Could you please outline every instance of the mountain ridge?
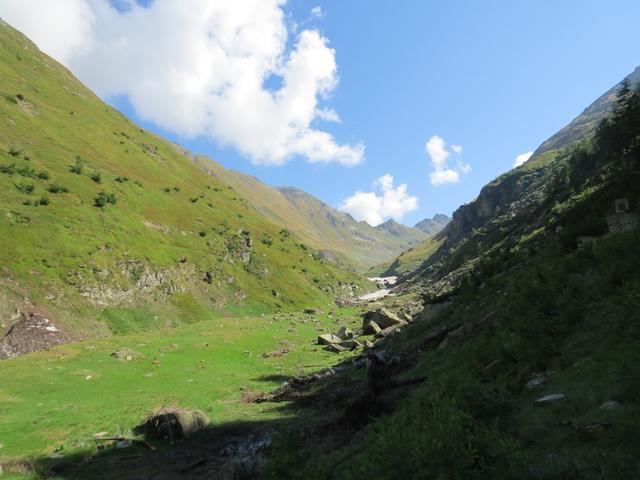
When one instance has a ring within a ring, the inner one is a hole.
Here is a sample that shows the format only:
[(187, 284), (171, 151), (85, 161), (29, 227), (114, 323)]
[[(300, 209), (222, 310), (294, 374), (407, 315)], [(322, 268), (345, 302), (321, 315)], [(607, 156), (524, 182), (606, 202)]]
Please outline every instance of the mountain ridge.
[(232, 169), (227, 169), (218, 162), (205, 156), (194, 156), (198, 165), (224, 181), (249, 200), (252, 206), (272, 221), (295, 232), (314, 248), (333, 251), (343, 266), (363, 272), (382, 261), (392, 259), (406, 249), (416, 245), (428, 237), (420, 230), (404, 226), (398, 228), (396, 234), (370, 225), (364, 221), (357, 221), (349, 214), (336, 209), (310, 194), (296, 187), (274, 187), (264, 183), (255, 177)]

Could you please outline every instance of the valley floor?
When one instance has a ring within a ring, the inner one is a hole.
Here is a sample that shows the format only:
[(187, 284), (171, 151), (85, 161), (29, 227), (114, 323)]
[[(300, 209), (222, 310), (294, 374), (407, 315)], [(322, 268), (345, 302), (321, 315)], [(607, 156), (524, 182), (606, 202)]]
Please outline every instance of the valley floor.
[(230, 318), (207, 321), (176, 329), (117, 336), (61, 346), (45, 351), (0, 362), (0, 460), (6, 478), (39, 478), (31, 469), (32, 462), (95, 452), (96, 447), (95, 434), (130, 437), (132, 429), (152, 411), (162, 407), (179, 407), (203, 410), (211, 419), (214, 427), (235, 422), (259, 422), (287, 418), (291, 413), (281, 406), (250, 401), (265, 392), (271, 391), (292, 376), (318, 371), (336, 363), (339, 357), (314, 344), (318, 334), (337, 330), (339, 325), (354, 327), (361, 321), (355, 315), (357, 308), (351, 307), (318, 314), (288, 313), (248, 318)]

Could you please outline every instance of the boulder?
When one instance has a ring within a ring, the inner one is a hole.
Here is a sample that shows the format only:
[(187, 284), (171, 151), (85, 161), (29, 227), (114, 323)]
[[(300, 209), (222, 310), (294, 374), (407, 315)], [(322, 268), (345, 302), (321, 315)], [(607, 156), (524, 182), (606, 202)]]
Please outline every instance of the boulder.
[(339, 346), (344, 347), (350, 350), (354, 350), (358, 348), (362, 347), (362, 344), (357, 340), (353, 338), (345, 340)]
[(341, 339), (344, 340), (353, 339), (354, 335), (353, 331), (348, 328), (343, 326), (339, 330), (336, 335)]
[(379, 339), (388, 337), (390, 335), (398, 331), (402, 328), (403, 324), (397, 324), (399, 325), (394, 325), (386, 328), (382, 330), (375, 334), (375, 338)]
[(373, 333), (369, 327), (371, 322), (375, 322), (382, 330), (395, 325), (402, 325), (407, 323), (392, 312), (383, 307), (376, 310), (366, 312), (363, 316), (363, 332), (368, 332)]
[(600, 407), (601, 409), (606, 410), (616, 410), (618, 409), (622, 406), (621, 402), (614, 400), (608, 400), (603, 403)]
[(545, 377), (542, 375), (538, 375), (528, 382), (525, 386), (525, 388), (530, 390), (542, 385), (545, 383)]
[(201, 410), (193, 410), (173, 408), (161, 409), (149, 415), (142, 424), (135, 428), (134, 432), (138, 434), (144, 434), (147, 438), (176, 440), (174, 439), (188, 438), (196, 432), (205, 428), (210, 424), (210, 420)]
[(382, 330), (378, 324), (374, 321), (370, 321), (365, 329), (364, 327), (363, 330), (363, 334), (367, 335), (368, 334), (373, 334), (373, 335), (377, 334)]
[(328, 334), (323, 334), (318, 336), (317, 344), (320, 345), (331, 345), (340, 344), (343, 340), (339, 337), (330, 333), (326, 333)]
[(326, 350), (336, 353), (344, 352), (348, 349), (340, 344), (336, 343), (334, 344), (329, 344), (326, 346)]
[(133, 360), (141, 356), (141, 354), (126, 347), (125, 347), (111, 353), (110, 356), (122, 362), (125, 362)]
[(566, 398), (566, 395), (562, 394), (550, 394), (539, 398), (534, 402), (538, 404), (539, 404), (555, 402)]

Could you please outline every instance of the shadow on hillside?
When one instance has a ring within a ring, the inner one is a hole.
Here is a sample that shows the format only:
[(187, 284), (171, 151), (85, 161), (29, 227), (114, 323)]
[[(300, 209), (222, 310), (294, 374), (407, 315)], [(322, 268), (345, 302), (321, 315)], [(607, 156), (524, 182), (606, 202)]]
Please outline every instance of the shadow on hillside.
[[(267, 410), (280, 415), (279, 419), (260, 421), (236, 421), (213, 425), (195, 434), (191, 437), (174, 443), (164, 442), (136, 442), (128, 448), (116, 449), (116, 442), (106, 443), (102, 449), (92, 445), (87, 451), (57, 458), (41, 457), (20, 464), (4, 466), (9, 471), (16, 469), (33, 473), (38, 478), (55, 480), (127, 479), (148, 480), (232, 478), (254, 478), (256, 465), (251, 465), (267, 448), (270, 440), (280, 432), (310, 424), (331, 430), (343, 413), (350, 396), (357, 395), (363, 385), (361, 381), (349, 380), (336, 375), (302, 383), (288, 394), (280, 396), (276, 395), (262, 404)], [(258, 379), (267, 382), (284, 382), (297, 383), (297, 378), (280, 375), (266, 375)]]

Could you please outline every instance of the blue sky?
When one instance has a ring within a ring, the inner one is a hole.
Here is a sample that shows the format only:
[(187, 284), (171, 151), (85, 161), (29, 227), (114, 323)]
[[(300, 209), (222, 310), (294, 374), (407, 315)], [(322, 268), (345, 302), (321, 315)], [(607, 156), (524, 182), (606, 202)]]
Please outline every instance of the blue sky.
[[(532, 150), (583, 110), (592, 101), (640, 64), (640, 2), (632, 0), (492, 1), (398, 1), (291, 0), (282, 8), (288, 21), (287, 54), (295, 45), (302, 30), (317, 30), (335, 52), (339, 82), (318, 96), (320, 107), (334, 109), (341, 118), (340, 124), (314, 119), (311, 126), (334, 136), (336, 143), (354, 146), (361, 142), (366, 146), (364, 162), (348, 167), (338, 162), (307, 163), (300, 155), (278, 166), (252, 163), (250, 156), (233, 146), (223, 146), (214, 133), (191, 137), (151, 120), (148, 112), (142, 116), (126, 92), (112, 93), (95, 81), (95, 87), (104, 98), (138, 123), (234, 169), (249, 173), (270, 184), (298, 186), (335, 207), (357, 191), (374, 192), (373, 182), (384, 175), (393, 175), (396, 185), (405, 183), (409, 195), (417, 197), (419, 207), (403, 215), (402, 223), (411, 224), (439, 212), (450, 214), (460, 205), (473, 199), (485, 183), (511, 168), (516, 156)], [(435, 186), (429, 181), (433, 166), (425, 151), (425, 143), (436, 134), (448, 144), (450, 167), (469, 164), (471, 171), (458, 174), (458, 182)], [(87, 60), (76, 68), (73, 60), (66, 63), (93, 88)], [(266, 85), (273, 91), (282, 86), (277, 74)], [(460, 155), (451, 150), (451, 144), (463, 147)], [(37, 43), (47, 52), (46, 39)]]

